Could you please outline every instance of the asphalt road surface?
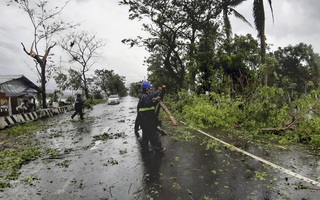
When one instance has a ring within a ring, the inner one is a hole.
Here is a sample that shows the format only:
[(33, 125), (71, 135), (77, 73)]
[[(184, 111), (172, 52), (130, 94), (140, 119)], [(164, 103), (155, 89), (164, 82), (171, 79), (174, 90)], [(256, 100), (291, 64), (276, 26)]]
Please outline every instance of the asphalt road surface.
[(320, 166), (319, 155), (311, 154), (304, 148), (300, 146), (289, 147), (285, 150), (256, 144), (254, 140), (223, 132), (214, 130), (203, 132), (195, 130), (181, 123), (174, 127), (167, 118), (163, 119), (163, 128), (168, 131), (168, 135), (160, 136), (166, 149), (165, 156), (155, 156), (151, 151), (148, 155), (141, 154), (140, 144), (133, 131), (134, 122), (136, 115), (137, 99), (132, 97), (124, 97), (119, 105), (99, 104), (91, 110), (86, 110), (83, 121), (79, 120), (77, 116), (71, 121), (72, 112), (53, 117), (41, 122), (53, 125), (48, 130), (37, 133), (38, 140), (52, 152), (52, 156), (41, 158), (22, 167), (19, 180), (13, 181), (11, 187), (0, 193), (0, 198), (8, 200), (69, 200), (73, 199), (98, 200), (133, 200), (137, 199), (181, 200), (193, 199), (198, 200), (258, 200), (285, 199), (316, 200), (320, 199)]

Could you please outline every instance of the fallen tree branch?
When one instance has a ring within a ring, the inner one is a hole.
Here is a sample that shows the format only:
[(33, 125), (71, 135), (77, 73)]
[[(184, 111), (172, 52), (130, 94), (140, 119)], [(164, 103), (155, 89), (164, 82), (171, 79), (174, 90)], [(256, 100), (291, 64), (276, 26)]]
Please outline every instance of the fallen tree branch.
[(159, 102), (160, 105), (164, 110), (169, 117), (175, 127), (177, 124), (177, 123), (175, 119), (169, 110), (160, 99)]

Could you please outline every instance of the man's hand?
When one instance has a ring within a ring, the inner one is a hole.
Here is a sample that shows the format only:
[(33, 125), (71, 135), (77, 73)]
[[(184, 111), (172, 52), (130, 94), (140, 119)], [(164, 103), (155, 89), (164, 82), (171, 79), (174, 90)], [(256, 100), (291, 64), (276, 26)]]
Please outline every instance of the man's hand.
[(158, 97), (154, 97), (153, 99), (154, 103), (155, 101), (159, 101), (160, 100), (160, 96), (156, 96)]
[(160, 92), (167, 87), (165, 86), (167, 85), (163, 85), (160, 87), (158, 87), (158, 91), (160, 91)]

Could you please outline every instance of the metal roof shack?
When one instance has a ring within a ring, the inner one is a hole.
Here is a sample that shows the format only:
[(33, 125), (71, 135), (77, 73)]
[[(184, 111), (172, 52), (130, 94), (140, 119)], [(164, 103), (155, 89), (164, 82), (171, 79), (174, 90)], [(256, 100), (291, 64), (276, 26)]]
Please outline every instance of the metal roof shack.
[(33, 107), (35, 109), (34, 99), (33, 95), (37, 94), (40, 90), (40, 88), (27, 78), (23, 75), (0, 75), (0, 116), (10, 115), (15, 114), (19, 111), (15, 110), (18, 105), (19, 101), (22, 101), (27, 98), (31, 100), (33, 97), (33, 103), (29, 103), (31, 104), (29, 105), (34, 104)]
[(37, 86), (27, 78), (23, 75), (0, 75), (0, 91), (1, 93), (5, 93), (7, 97), (12, 96), (22, 96), (26, 94), (33, 93), (38, 93), (40, 90), (38, 86)]

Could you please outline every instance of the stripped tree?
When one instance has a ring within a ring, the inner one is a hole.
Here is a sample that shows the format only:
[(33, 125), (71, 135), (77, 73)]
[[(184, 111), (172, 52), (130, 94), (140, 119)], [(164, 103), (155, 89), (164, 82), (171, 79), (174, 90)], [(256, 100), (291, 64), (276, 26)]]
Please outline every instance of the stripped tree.
[(86, 31), (83, 31), (75, 33), (71, 33), (62, 39), (61, 44), (62, 49), (64, 49), (70, 57), (69, 63), (76, 63), (80, 65), (80, 70), (76, 70), (81, 74), (81, 88), (84, 92), (87, 99), (90, 99), (89, 92), (88, 81), (87, 77), (87, 73), (97, 61), (97, 58), (102, 56), (100, 51), (100, 48), (104, 47), (106, 43), (105, 43), (104, 39), (99, 38), (94, 34), (92, 34)]
[[(51, 75), (54, 65), (52, 59), (50, 63), (47, 62), (53, 54), (50, 52), (56, 44), (54, 41), (54, 36), (61, 33), (63, 31), (78, 26), (67, 23), (60, 19), (57, 19), (60, 15), (62, 11), (69, 2), (70, 0), (64, 2), (61, 7), (51, 4), (49, 0), (45, 1), (39, 0), (37, 3), (32, 1), (30, 2), (27, 0), (10, 0), (7, 5), (16, 5), (26, 13), (30, 19), (33, 29), (33, 37), (30, 50), (28, 52), (23, 42), (21, 42), (24, 52), (35, 60), (35, 67), (38, 73), (41, 85), (41, 91), (42, 107), (45, 108), (47, 107), (46, 96), (46, 85), (48, 77), (47, 74)], [(40, 49), (44, 49), (44, 54), (40, 54)], [(55, 9), (50, 9), (52, 7)]]

